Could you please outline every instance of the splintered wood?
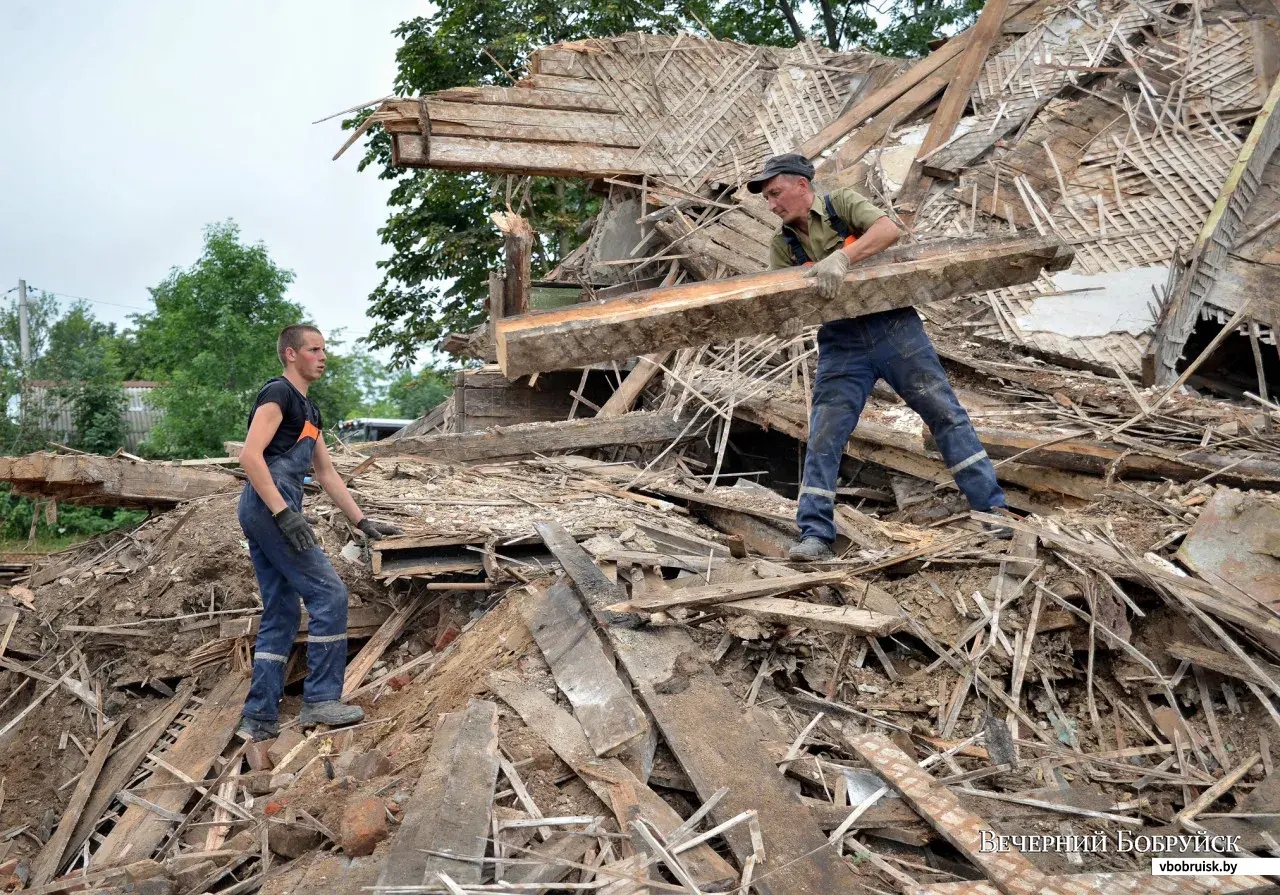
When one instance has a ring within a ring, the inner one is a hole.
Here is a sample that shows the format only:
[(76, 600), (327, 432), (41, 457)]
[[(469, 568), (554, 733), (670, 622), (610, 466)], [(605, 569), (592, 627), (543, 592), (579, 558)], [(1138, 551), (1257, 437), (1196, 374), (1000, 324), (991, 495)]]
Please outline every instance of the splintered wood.
[(939, 301), (960, 295), (1031, 282), (1045, 270), (1060, 270), (1071, 264), (1072, 250), (1053, 238), (1000, 238), (972, 243), (911, 247), (896, 254), (852, 267), (838, 296), (828, 300), (819, 295), (814, 281), (797, 268), (743, 276), (721, 281), (660, 288), (596, 304), (544, 311), (497, 322), (498, 362), (508, 377), (646, 354), (662, 348), (684, 347), (777, 331), (790, 321), (811, 325), (872, 312)]
[(491, 702), (472, 700), (465, 711), (441, 716), (426, 762), (378, 880), (378, 886), (416, 886), (438, 882), (441, 873), (460, 884), (480, 883), (492, 802), (499, 765), (497, 730), (497, 707)]

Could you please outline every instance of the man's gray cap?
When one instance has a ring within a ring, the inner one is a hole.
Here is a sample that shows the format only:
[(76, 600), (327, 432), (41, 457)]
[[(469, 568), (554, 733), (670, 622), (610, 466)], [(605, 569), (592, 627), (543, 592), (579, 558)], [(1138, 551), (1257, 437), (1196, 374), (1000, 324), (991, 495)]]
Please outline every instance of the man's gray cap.
[(808, 161), (806, 157), (797, 153), (788, 153), (770, 157), (765, 163), (762, 174), (747, 182), (748, 190), (754, 194), (760, 193), (763, 189), (766, 182), (777, 175), (784, 174), (800, 175), (811, 181), (815, 175), (814, 166)]

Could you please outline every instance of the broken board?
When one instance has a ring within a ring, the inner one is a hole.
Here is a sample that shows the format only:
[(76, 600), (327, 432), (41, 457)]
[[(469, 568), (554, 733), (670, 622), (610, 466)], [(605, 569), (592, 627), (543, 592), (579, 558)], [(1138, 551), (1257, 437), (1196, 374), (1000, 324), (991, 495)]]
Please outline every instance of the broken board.
[(495, 323), (498, 362), (507, 377), (561, 369), (778, 331), (787, 323), (811, 325), (883, 310), (932, 303), (957, 296), (1028, 283), (1045, 271), (1063, 270), (1073, 261), (1073, 251), (1055, 238), (1038, 236), (969, 240), (947, 240), (898, 248), (852, 267), (837, 297), (823, 299), (814, 281), (798, 267), (648, 290), (600, 303), (589, 303), (506, 318)]
[(604, 650), (591, 620), (570, 586), (558, 584), (548, 587), (530, 586), (517, 599), (517, 608), (537, 643), (560, 689), (570, 701), (579, 722), (596, 755), (605, 755), (644, 733), (648, 726), (642, 711), (617, 675), (613, 662)]
[[(461, 885), (480, 883), (489, 830), (493, 795), (499, 766), (496, 704), (481, 700), (471, 700), (465, 712), (441, 715), (424, 768), (395, 839), (388, 851), (378, 886), (417, 886), (436, 882), (441, 871)], [(456, 856), (448, 857), (427, 853), (424, 849)]]

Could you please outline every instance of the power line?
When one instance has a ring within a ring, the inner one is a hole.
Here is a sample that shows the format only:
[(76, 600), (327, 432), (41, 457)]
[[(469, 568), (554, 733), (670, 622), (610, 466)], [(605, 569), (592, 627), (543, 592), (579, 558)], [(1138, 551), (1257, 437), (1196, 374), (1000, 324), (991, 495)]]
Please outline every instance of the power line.
[(40, 289), (34, 286), (30, 288), (56, 296), (98, 304), (146, 312), (154, 309), (151, 308), (124, 304), (81, 296), (73, 295), (45, 289)]

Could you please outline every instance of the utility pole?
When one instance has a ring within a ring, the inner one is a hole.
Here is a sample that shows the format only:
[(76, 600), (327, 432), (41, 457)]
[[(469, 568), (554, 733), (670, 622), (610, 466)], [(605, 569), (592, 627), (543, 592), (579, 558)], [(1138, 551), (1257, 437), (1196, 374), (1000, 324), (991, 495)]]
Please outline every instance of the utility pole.
[(24, 369), (30, 364), (30, 343), (26, 283), (24, 279), (19, 279), (18, 284), (19, 308), (20, 346), (21, 359)]

